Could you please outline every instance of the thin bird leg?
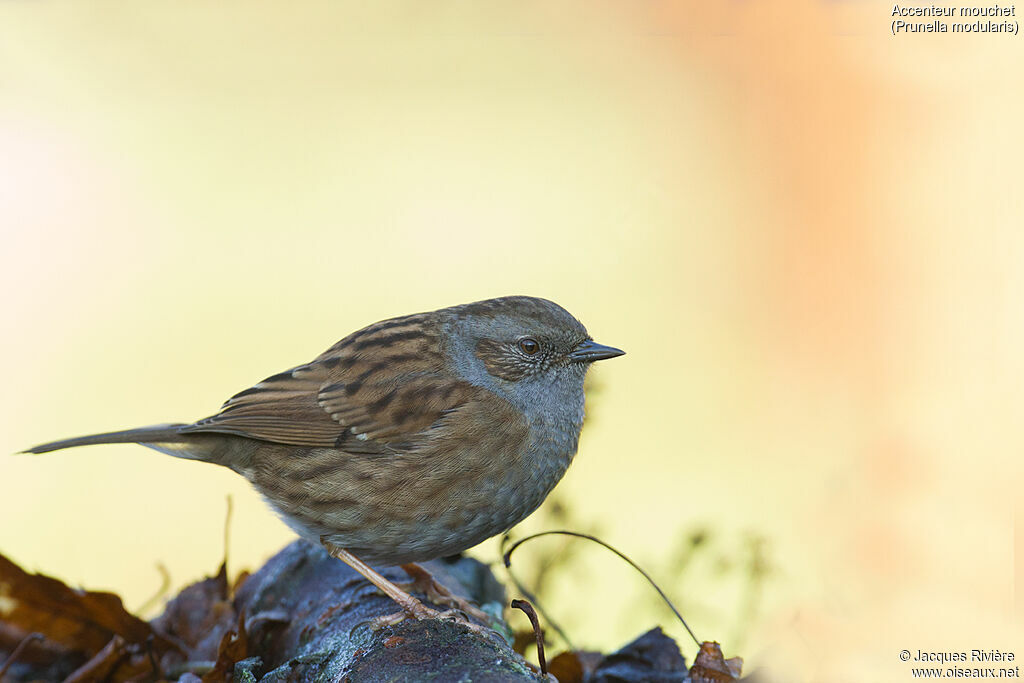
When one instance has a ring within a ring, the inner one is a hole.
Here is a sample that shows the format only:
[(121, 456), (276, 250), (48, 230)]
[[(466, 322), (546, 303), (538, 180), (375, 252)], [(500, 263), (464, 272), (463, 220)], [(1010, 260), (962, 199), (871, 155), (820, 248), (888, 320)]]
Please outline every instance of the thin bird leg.
[(407, 615), (416, 619), (437, 618), (437, 613), (424, 605), (417, 599), (394, 584), (348, 551), (325, 540), (321, 540), (323, 545), (331, 556), (343, 561), (363, 576), (386, 595), (399, 604)]
[(414, 590), (424, 593), (430, 602), (463, 611), (468, 615), (487, 624), (492, 623), (493, 617), (464, 599), (455, 595), (433, 577), (428, 570), (416, 563), (407, 563), (399, 566), (410, 576), (411, 582), (397, 584), (406, 590)]

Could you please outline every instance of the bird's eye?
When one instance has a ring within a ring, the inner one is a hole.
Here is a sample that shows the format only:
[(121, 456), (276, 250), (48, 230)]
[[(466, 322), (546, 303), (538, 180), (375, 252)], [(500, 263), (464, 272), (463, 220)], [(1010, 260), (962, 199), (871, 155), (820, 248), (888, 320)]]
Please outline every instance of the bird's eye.
[(519, 340), (519, 346), (522, 351), (528, 355), (535, 355), (540, 349), (540, 344), (535, 339), (528, 337)]

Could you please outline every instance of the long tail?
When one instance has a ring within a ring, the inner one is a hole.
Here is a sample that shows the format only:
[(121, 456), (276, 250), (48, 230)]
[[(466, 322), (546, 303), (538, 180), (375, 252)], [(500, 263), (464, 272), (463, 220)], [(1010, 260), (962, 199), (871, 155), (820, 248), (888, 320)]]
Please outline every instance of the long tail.
[(174, 444), (186, 444), (191, 440), (185, 435), (180, 434), (179, 430), (185, 424), (162, 424), (127, 430), (92, 435), (56, 441), (36, 446), (26, 449), (21, 453), (39, 454), (67, 448), (98, 444), (129, 443), (139, 443), (172, 455), (180, 457), (190, 457), (178, 448), (174, 448)]

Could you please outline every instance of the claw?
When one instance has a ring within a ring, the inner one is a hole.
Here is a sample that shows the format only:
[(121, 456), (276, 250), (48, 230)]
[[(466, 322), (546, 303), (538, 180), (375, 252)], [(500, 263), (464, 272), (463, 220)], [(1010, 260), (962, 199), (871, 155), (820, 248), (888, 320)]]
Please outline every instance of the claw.
[(443, 614), (455, 611), (461, 612), (464, 618), (460, 620), (468, 623), (470, 617), (485, 624), (494, 625), (493, 617), (461, 597), (455, 595), (439, 582), (423, 567), (414, 563), (408, 563), (400, 566), (410, 576), (411, 581), (397, 585), (407, 591), (413, 590), (423, 593), (431, 603), (453, 608)]

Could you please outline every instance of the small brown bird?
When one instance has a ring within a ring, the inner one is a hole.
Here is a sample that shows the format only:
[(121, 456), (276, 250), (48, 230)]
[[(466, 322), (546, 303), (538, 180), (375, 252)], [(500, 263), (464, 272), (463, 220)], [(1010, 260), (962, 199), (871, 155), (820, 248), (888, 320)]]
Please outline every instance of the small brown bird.
[(536, 509), (560, 480), (576, 452), (584, 413), (584, 376), (591, 362), (623, 355), (623, 351), (593, 342), (583, 325), (556, 303), (534, 297), (510, 296), (381, 321), (349, 335), (310, 362), (272, 376), (230, 398), (217, 414), (190, 424), (166, 424), (52, 442), (26, 450), (35, 454), (81, 445), (135, 442), (174, 456), (224, 465), (247, 478), (292, 529), (305, 538), (322, 544), (397, 601), (409, 615), (421, 618), (435, 613), (363, 563), (408, 564), (458, 553), (514, 526)]

